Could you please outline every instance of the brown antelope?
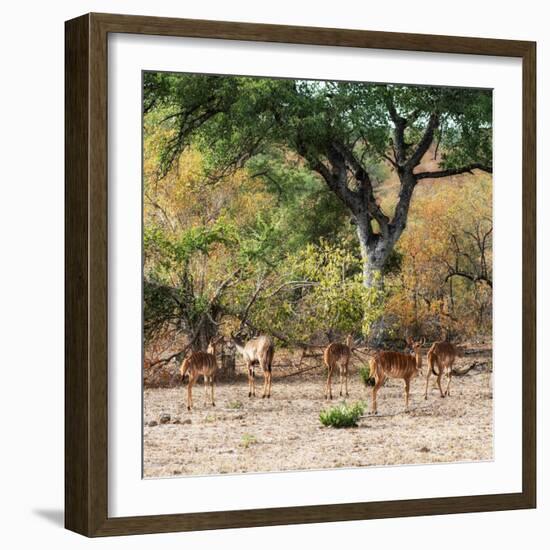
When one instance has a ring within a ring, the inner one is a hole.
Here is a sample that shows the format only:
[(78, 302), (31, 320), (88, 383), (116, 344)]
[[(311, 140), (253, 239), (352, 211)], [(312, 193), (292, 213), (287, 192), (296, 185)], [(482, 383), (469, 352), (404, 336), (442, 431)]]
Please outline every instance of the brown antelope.
[(192, 387), (201, 375), (204, 377), (205, 399), (205, 405), (208, 398), (208, 383), (210, 386), (211, 392), (211, 404), (215, 407), (214, 396), (214, 377), (217, 371), (216, 350), (216, 346), (223, 337), (216, 340), (211, 340), (209, 344), (206, 352), (200, 351), (192, 352), (182, 363), (180, 368), (181, 380), (183, 381), (186, 373), (189, 372), (187, 410), (191, 410), (192, 406)]
[(325, 389), (325, 399), (332, 398), (332, 376), (335, 369), (338, 368), (340, 376), (340, 396), (342, 396), (344, 383), (345, 380), (345, 396), (349, 396), (348, 387), (348, 367), (350, 359), (352, 346), (352, 335), (348, 335), (345, 344), (339, 343), (332, 343), (325, 349), (323, 358), (328, 370), (328, 376)]
[[(437, 376), (437, 382), (441, 397), (450, 396), (450, 386), (452, 375), (452, 371), (455, 360), (458, 354), (457, 349), (453, 344), (445, 341), (434, 342), (429, 350), (427, 356), (428, 367), (426, 377), (425, 398), (427, 401), (428, 395), (428, 385), (430, 376), (432, 373)], [(445, 372), (448, 378), (446, 390), (443, 392), (441, 384), (441, 378)], [(438, 371), (434, 370), (437, 365)]]
[(270, 398), (272, 382), (272, 365), (274, 354), (274, 344), (272, 340), (269, 336), (263, 335), (252, 339), (245, 343), (232, 335), (231, 338), (237, 350), (242, 356), (246, 364), (248, 372), (248, 377), (249, 397), (255, 396), (255, 377), (254, 366), (259, 365), (263, 372), (264, 381), (262, 398)]
[(405, 396), (406, 408), (408, 411), (409, 401), (410, 383), (411, 379), (422, 373), (422, 357), (421, 348), (426, 340), (416, 342), (411, 339), (407, 339), (407, 342), (414, 352), (413, 355), (390, 351), (378, 351), (370, 361), (370, 376), (374, 378), (375, 382), (372, 393), (373, 406), (373, 413), (377, 415), (377, 395), (378, 391), (387, 378), (400, 378), (404, 380), (405, 384)]

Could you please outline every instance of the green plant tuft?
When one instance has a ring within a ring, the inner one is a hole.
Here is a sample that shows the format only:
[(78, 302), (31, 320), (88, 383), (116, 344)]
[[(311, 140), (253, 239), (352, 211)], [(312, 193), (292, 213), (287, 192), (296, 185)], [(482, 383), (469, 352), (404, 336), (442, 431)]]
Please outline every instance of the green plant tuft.
[(246, 449), (250, 447), (252, 445), (257, 443), (258, 442), (256, 437), (255, 436), (251, 434), (246, 433), (242, 436), (241, 441), (241, 445)]
[(344, 403), (344, 404), (321, 411), (319, 417), (320, 421), (324, 426), (338, 428), (355, 427), (359, 418), (364, 414), (364, 406), (360, 403), (356, 403), (352, 405), (348, 405)]

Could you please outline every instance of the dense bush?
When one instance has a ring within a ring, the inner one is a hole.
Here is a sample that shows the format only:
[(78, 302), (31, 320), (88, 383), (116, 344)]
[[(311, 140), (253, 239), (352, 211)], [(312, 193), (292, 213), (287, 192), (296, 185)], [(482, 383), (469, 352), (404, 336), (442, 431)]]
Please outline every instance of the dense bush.
[(362, 404), (356, 403), (352, 405), (348, 405), (344, 403), (344, 404), (321, 411), (319, 417), (322, 424), (327, 427), (342, 428), (353, 427), (357, 426), (357, 422), (364, 413), (364, 408)]

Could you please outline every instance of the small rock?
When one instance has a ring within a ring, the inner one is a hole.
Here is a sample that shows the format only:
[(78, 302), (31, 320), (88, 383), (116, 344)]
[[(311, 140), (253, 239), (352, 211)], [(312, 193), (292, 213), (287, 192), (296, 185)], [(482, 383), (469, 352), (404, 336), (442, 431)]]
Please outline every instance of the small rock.
[(430, 452), (430, 449), (428, 447), (424, 446), (418, 450), (420, 451), (418, 452), (422, 452), (425, 453)]
[(171, 418), (172, 417), (168, 414), (164, 413), (165, 414), (161, 414), (159, 420), (160, 424), (166, 424), (170, 422)]
[(148, 422), (148, 424), (146, 424), (150, 427), (153, 427), (158, 425), (157, 421), (151, 420), (153, 421)]
[(175, 418), (172, 422), (174, 424), (181, 424), (181, 422), (179, 418)]
[(190, 419), (186, 419), (182, 421), (181, 424), (188, 424), (188, 425), (192, 424), (192, 420)]

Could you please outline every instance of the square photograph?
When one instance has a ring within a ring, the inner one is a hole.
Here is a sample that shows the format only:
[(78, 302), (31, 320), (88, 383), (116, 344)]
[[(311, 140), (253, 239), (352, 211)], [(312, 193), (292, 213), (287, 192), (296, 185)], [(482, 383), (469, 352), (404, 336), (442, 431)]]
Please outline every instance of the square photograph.
[(493, 210), (492, 177), (493, 97), (490, 89), (144, 71), (142, 75), (143, 241), (143, 478), (483, 461), (493, 460), (493, 261), (492, 254)]

